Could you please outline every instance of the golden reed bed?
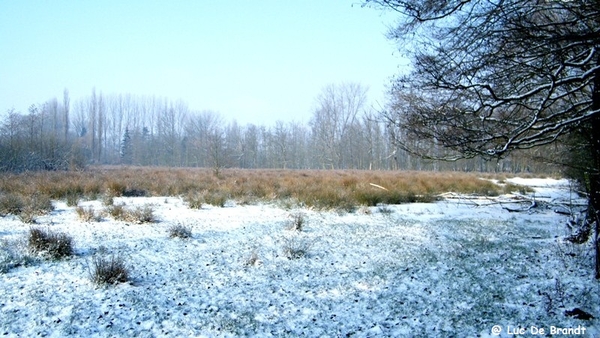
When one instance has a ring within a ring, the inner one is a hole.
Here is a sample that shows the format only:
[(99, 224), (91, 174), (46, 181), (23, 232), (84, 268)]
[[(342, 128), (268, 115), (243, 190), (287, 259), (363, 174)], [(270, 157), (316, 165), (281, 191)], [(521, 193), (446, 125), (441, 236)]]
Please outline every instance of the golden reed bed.
[(449, 192), (495, 196), (515, 187), (502, 187), (480, 177), (502, 179), (503, 177), (477, 173), (412, 171), (309, 170), (245, 169), (225, 169), (216, 177), (211, 169), (143, 167), (92, 167), (84, 171), (74, 172), (34, 172), (18, 174), (0, 173), (0, 195), (14, 194), (24, 196), (40, 195), (53, 199), (64, 199), (74, 196), (78, 198), (95, 199), (101, 196), (181, 196), (185, 197), (195, 196), (216, 197), (235, 200), (239, 203), (252, 203), (258, 201), (287, 200), (318, 208), (350, 208), (360, 205), (392, 204), (416, 202), (429, 202), (435, 200), (438, 194)]

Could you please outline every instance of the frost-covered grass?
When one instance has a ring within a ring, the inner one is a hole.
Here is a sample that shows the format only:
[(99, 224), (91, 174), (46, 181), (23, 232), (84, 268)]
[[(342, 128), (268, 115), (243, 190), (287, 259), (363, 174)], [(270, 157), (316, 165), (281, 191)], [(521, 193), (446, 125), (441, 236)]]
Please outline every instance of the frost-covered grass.
[[(566, 218), (546, 208), (529, 213), (510, 213), (488, 200), (455, 200), (424, 204), (387, 205), (349, 214), (294, 206), (290, 211), (275, 204), (236, 205), (232, 200), (223, 207), (205, 206), (201, 209), (190, 208), (184, 199), (173, 197), (114, 197), (115, 203), (129, 209), (152, 205), (155, 222), (142, 224), (107, 218), (95, 223), (84, 223), (64, 201), (55, 201), (55, 210), (37, 219), (38, 223), (72, 236), (76, 244), (74, 256), (61, 261), (37, 261), (14, 265), (0, 275), (0, 334), (10, 337), (39, 335), (59, 337), (166, 336), (241, 336), (476, 337), (489, 335), (493, 325), (518, 327), (585, 326), (591, 336), (598, 334), (597, 319), (584, 321), (565, 316), (565, 311), (578, 307), (600, 318), (598, 284), (594, 281), (590, 245), (579, 246), (563, 242)], [(97, 285), (90, 277), (90, 268), (98, 257), (120, 257), (128, 272), (126, 283)], [(0, 219), (0, 235), (5, 243), (13, 243), (26, 236), (29, 227), (11, 215)], [(193, 234), (184, 241), (169, 238), (169, 228), (183, 223)], [(290, 230), (290, 215), (302, 215), (301, 231)], [(108, 207), (97, 200), (79, 203), (98, 212)], [(289, 247), (302, 249), (302, 254), (290, 255)]]

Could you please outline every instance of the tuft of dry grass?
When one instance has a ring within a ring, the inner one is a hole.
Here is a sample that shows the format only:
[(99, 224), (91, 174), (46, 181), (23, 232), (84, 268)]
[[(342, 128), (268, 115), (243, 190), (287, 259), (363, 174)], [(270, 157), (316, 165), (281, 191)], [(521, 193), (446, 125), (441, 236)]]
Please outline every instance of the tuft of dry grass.
[(203, 198), (206, 203), (215, 206), (220, 207), (224, 207), (227, 200), (227, 195), (225, 192), (219, 191), (210, 191), (212, 192), (207, 192), (205, 193)]
[(76, 212), (80, 219), (85, 222), (98, 222), (102, 219), (101, 218), (100, 214), (96, 213), (95, 210), (91, 206), (87, 208), (80, 206), (76, 207)]
[(194, 209), (202, 209), (202, 206), (204, 202), (204, 198), (201, 194), (197, 193), (189, 193), (184, 199), (184, 201), (188, 204), (189, 208)]
[(295, 259), (299, 259), (307, 256), (309, 251), (313, 244), (306, 239), (299, 236), (293, 236), (284, 239), (284, 242), (282, 248), (282, 252), (285, 257), (291, 260)]
[(148, 205), (143, 206), (139, 206), (133, 209), (126, 212), (126, 220), (132, 222), (140, 224), (143, 223), (150, 223), (155, 222), (154, 209)]
[(126, 210), (123, 204), (118, 204), (116, 205), (112, 204), (114, 205), (109, 205), (106, 209), (107, 213), (116, 220), (121, 220), (122, 222), (125, 218), (124, 215)]
[(106, 195), (112, 197), (118, 197), (123, 196), (124, 193), (126, 189), (126, 185), (124, 183), (115, 181), (113, 180), (109, 180), (106, 185)]
[(306, 223), (306, 215), (300, 212), (296, 212), (289, 215), (290, 221), (288, 226), (288, 230), (297, 231), (302, 232)]
[(70, 256), (73, 254), (73, 241), (71, 237), (65, 233), (48, 230), (43, 230), (39, 228), (30, 228), (28, 236), (28, 248), (32, 253), (47, 256), (53, 259), (58, 259)]
[(151, 223), (156, 221), (154, 214), (154, 210), (152, 206), (148, 205), (140, 206), (130, 209), (126, 208), (123, 204), (109, 206), (106, 210), (108, 214), (116, 220), (141, 224), (142, 223)]
[(173, 225), (168, 229), (169, 237), (174, 238), (179, 238), (184, 239), (191, 238), (192, 236), (192, 231), (190, 227), (185, 226), (181, 224), (175, 224), (177, 225)]
[(126, 265), (124, 259), (120, 256), (111, 255), (110, 257), (95, 256), (92, 260), (92, 265), (90, 271), (90, 278), (94, 283), (99, 285), (108, 284), (126, 283), (130, 278), (129, 268)]

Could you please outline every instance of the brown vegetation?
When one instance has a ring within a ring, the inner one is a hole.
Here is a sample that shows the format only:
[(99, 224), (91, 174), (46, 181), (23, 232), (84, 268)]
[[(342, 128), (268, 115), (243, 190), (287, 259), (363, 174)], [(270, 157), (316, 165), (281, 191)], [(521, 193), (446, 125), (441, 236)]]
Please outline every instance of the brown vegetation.
[(45, 230), (38, 228), (31, 228), (28, 235), (28, 247), (32, 253), (45, 255), (52, 259), (58, 259), (70, 256), (73, 254), (73, 239), (68, 234), (60, 232), (56, 232), (49, 230)]
[[(235, 169), (223, 170), (217, 178), (210, 169), (138, 167), (98, 167), (84, 171), (68, 172), (43, 172), (0, 175), (0, 191), (4, 194), (13, 194), (23, 196), (46, 196), (53, 199), (67, 199), (74, 195), (94, 200), (100, 196), (183, 196), (189, 200), (195, 199), (196, 204), (205, 203), (222, 206), (226, 198), (249, 204), (255, 201), (290, 199), (310, 207), (352, 209), (359, 205), (391, 204), (434, 201), (440, 193), (449, 192), (494, 196), (505, 192), (501, 187), (487, 180), (480, 179), (481, 174), (456, 172), (392, 171), (326, 170), (257, 170)], [(20, 203), (6, 203), (18, 206)], [(7, 206), (5, 213), (11, 209)]]
[(107, 257), (97, 256), (92, 259), (92, 266), (90, 272), (90, 279), (95, 283), (99, 285), (106, 284), (115, 284), (128, 282), (130, 278), (130, 274), (129, 269), (126, 265), (123, 257), (114, 255)]

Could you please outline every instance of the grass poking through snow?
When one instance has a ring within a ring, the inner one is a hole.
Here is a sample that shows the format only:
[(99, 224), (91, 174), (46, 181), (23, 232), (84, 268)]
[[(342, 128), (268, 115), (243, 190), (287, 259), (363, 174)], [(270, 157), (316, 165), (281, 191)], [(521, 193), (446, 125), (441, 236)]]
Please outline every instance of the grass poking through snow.
[(28, 237), (28, 247), (31, 252), (35, 254), (46, 256), (52, 259), (60, 259), (73, 255), (73, 238), (65, 233), (52, 231), (34, 227), (29, 230)]
[(90, 278), (94, 283), (99, 285), (124, 283), (130, 280), (130, 276), (129, 269), (126, 265), (124, 259), (118, 255), (111, 255), (107, 257), (101, 256), (95, 256), (92, 260), (92, 265), (90, 269)]

